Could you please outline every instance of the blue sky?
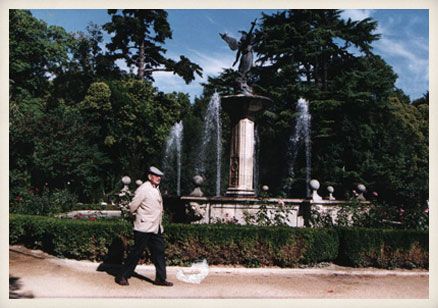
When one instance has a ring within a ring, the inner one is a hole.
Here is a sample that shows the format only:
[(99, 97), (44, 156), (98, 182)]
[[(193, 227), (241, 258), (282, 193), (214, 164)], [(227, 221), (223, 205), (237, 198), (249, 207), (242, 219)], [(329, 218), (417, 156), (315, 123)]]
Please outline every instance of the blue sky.
[[(170, 73), (162, 72), (154, 73), (155, 85), (162, 91), (167, 92), (178, 91), (190, 93), (191, 99), (201, 94), (202, 90), (200, 83), (205, 82), (208, 76), (217, 76), (222, 69), (231, 67), (234, 60), (235, 55), (222, 40), (219, 36), (218, 32), (226, 32), (239, 39), (238, 30), (248, 30), (251, 21), (260, 16), (262, 11), (253, 9), (236, 10), (224, 9), (212, 10), (168, 10), (168, 18), (173, 34), (172, 39), (166, 41), (167, 56), (178, 60), (180, 55), (185, 55), (204, 69), (203, 78), (198, 78), (187, 86), (182, 79)], [(360, 20), (369, 17), (377, 20), (379, 26), (376, 32), (381, 34), (382, 38), (373, 44), (374, 52), (382, 57), (394, 70), (398, 76), (396, 86), (400, 88), (412, 99), (419, 98), (429, 90), (429, 17), (428, 10), (417, 10), (395, 9), (388, 10), (378, 9), (369, 10), (345, 10), (341, 16), (346, 19)], [(87, 25), (91, 22), (101, 25), (111, 20), (106, 10), (43, 10), (31, 10), (34, 16), (45, 21), (49, 24), (63, 26), (68, 32), (85, 31)], [(262, 10), (271, 14), (274, 10)]]

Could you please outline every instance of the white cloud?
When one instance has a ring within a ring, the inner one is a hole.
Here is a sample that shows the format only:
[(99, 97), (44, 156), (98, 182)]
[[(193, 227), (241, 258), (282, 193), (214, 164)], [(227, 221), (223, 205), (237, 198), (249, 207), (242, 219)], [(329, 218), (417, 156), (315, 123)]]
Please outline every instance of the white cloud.
[(399, 41), (390, 39), (386, 38), (388, 39), (383, 39), (375, 43), (376, 47), (381, 53), (389, 56), (393, 56), (400, 57), (410, 62), (414, 62), (418, 60), (417, 55), (413, 51), (411, 45), (406, 45)]
[[(418, 47), (411, 42), (404, 40), (399, 40), (386, 38), (374, 43), (378, 54), (382, 55), (386, 62), (391, 65), (399, 77), (396, 83), (396, 86), (402, 89), (413, 99), (418, 98), (428, 90), (429, 71), (429, 63), (427, 55), (429, 53), (424, 53), (425, 44), (420, 39)], [(418, 49), (423, 49), (423, 52), (420, 53)]]
[(214, 25), (220, 25), (216, 22), (215, 21), (215, 20), (208, 15), (205, 15), (205, 16), (210, 23)]
[[(428, 39), (416, 30), (423, 21), (418, 17), (407, 17), (402, 14), (392, 13), (380, 14), (378, 21), (378, 26), (376, 33), (381, 34), (381, 39), (373, 43), (374, 52), (379, 55), (390, 65), (398, 76), (396, 86), (400, 88), (413, 99), (419, 97), (426, 92), (428, 88), (429, 72), (429, 62), (428, 58), (429, 52)], [(362, 10), (362, 18), (374, 15), (376, 10), (366, 11)]]
[[(191, 61), (200, 65), (203, 69), (203, 77), (196, 76), (195, 80), (188, 84), (179, 76), (174, 74), (171, 72), (161, 72), (163, 71), (154, 72), (152, 76), (155, 80), (154, 85), (161, 91), (166, 93), (174, 91), (188, 93), (193, 101), (195, 96), (201, 96), (203, 88), (200, 84), (207, 81), (208, 76), (218, 76), (224, 68), (230, 68), (234, 60), (234, 53), (228, 50), (224, 53), (214, 52), (208, 54), (192, 49), (188, 49), (189, 53), (186, 55)], [(117, 60), (116, 63), (123, 71), (130, 71), (124, 60)], [(167, 56), (177, 61), (179, 60), (179, 56), (170, 52)], [(135, 67), (133, 71), (135, 73), (137, 69)]]
[(362, 20), (366, 18), (371, 17), (372, 13), (375, 10), (363, 9), (348, 9), (350, 10), (345, 10), (341, 13), (341, 17), (345, 19), (346, 21), (349, 17), (350, 18), (354, 21), (358, 20)]
[[(156, 72), (152, 74), (155, 81), (155, 86), (161, 91), (166, 93), (175, 91), (178, 92), (188, 92), (192, 96), (194, 95), (193, 90), (193, 85), (191, 84), (187, 85), (183, 79), (179, 76), (174, 74), (171, 72)], [(193, 84), (196, 82), (192, 82)]]
[(220, 73), (224, 68), (230, 68), (234, 61), (234, 53), (227, 50), (225, 53), (213, 52), (209, 54), (206, 54), (197, 50), (190, 49), (191, 54), (190, 55), (192, 61), (197, 63), (203, 68), (204, 72), (204, 76), (205, 80), (208, 75), (216, 75)]
[[(226, 53), (213, 52), (208, 54), (192, 49), (188, 49), (189, 53), (186, 55), (191, 61), (200, 65), (203, 69), (203, 76), (201, 79), (197, 74), (194, 81), (187, 85), (182, 78), (170, 72), (156, 72), (152, 74), (155, 81), (155, 86), (161, 91), (166, 92), (178, 91), (188, 93), (190, 94), (191, 99), (202, 94), (202, 88), (201, 83), (206, 82), (209, 75), (210, 76), (217, 76), (225, 68), (230, 68), (234, 60), (234, 56), (233, 52), (227, 50)], [(176, 60), (180, 57), (173, 54), (168, 54), (172, 59)]]

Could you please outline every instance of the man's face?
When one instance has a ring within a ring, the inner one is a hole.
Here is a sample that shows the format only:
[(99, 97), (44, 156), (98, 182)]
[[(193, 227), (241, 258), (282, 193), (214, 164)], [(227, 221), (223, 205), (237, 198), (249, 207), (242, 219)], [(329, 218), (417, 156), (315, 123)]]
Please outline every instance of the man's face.
[(152, 174), (149, 174), (149, 179), (154, 186), (158, 186), (160, 184), (161, 178), (160, 176)]

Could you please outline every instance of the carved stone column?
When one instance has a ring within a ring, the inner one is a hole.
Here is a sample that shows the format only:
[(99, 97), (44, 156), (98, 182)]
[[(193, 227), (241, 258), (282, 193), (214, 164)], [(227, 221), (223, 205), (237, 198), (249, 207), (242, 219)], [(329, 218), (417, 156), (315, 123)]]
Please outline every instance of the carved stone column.
[(254, 118), (255, 114), (263, 109), (263, 105), (271, 101), (270, 99), (260, 96), (234, 95), (232, 96), (226, 96), (222, 98), (222, 107), (230, 116), (232, 128), (231, 146), (230, 155), (230, 169), (228, 187), (226, 194), (228, 196), (255, 196), (254, 183), (254, 173), (255, 125)]

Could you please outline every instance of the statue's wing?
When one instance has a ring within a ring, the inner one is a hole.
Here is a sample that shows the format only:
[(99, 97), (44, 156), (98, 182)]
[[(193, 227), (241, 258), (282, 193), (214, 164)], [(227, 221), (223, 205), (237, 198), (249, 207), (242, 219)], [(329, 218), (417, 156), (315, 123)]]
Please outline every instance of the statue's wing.
[(231, 50), (237, 50), (239, 47), (238, 41), (234, 38), (229, 36), (225, 33), (224, 34), (220, 33), (221, 38), (228, 44)]

